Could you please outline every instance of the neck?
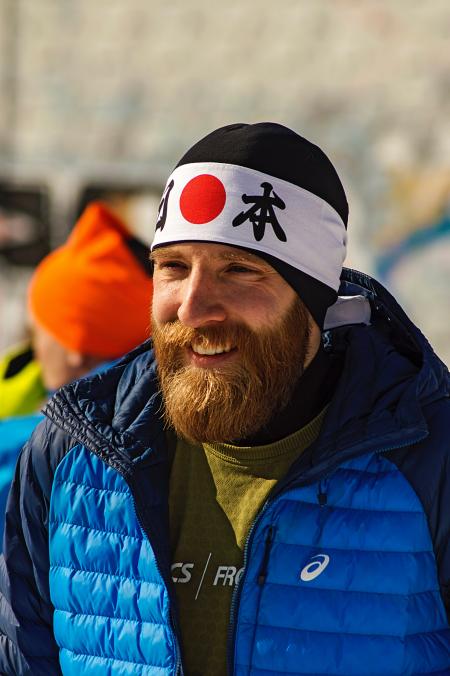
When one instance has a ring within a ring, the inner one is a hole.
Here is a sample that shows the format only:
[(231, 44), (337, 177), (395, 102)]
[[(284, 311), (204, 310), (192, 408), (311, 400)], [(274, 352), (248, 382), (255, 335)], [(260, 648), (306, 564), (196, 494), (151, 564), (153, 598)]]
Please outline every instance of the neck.
[(329, 402), (332, 397), (341, 372), (342, 364), (341, 358), (326, 352), (320, 344), (319, 349), (299, 379), (288, 406), (281, 411), (277, 412), (265, 426), (255, 434), (250, 437), (233, 443), (239, 446), (250, 446), (270, 444), (286, 437), (308, 424)]

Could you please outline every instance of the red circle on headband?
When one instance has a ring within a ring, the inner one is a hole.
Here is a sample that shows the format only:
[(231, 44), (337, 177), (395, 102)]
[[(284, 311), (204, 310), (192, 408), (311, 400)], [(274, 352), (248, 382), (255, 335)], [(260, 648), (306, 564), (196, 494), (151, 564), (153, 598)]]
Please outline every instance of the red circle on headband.
[(225, 189), (223, 183), (213, 175), (203, 174), (193, 178), (187, 183), (182, 192), (180, 198), (180, 209), (183, 216), (186, 220), (194, 224), (202, 224), (213, 220), (221, 213), (225, 205), (226, 197)]

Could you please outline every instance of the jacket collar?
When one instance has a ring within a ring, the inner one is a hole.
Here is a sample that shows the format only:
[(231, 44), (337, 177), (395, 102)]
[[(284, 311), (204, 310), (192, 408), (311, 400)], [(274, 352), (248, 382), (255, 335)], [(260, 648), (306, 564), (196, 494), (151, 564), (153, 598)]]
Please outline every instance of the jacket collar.
[(342, 375), (330, 404), (320, 436), (311, 450), (313, 464), (327, 463), (335, 456), (342, 462), (345, 458), (371, 451), (381, 452), (419, 441), (429, 434), (423, 408), (432, 401), (449, 395), (449, 377), (447, 368), (435, 354), (427, 340), (385, 288), (375, 280), (355, 270), (343, 269), (339, 296), (364, 298), (370, 306), (369, 319), (356, 325), (342, 325), (323, 334), (329, 350), (345, 351), (345, 362)]

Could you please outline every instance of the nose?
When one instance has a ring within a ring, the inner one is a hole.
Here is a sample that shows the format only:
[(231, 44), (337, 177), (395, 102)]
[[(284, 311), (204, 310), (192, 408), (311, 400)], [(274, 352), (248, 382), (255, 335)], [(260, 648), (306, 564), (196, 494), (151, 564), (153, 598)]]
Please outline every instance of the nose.
[(181, 302), (178, 309), (178, 318), (183, 324), (192, 328), (196, 328), (217, 322), (223, 322), (226, 318), (226, 309), (223, 300), (220, 296), (220, 290), (211, 273), (197, 269), (191, 271), (190, 275), (185, 280), (183, 285)]

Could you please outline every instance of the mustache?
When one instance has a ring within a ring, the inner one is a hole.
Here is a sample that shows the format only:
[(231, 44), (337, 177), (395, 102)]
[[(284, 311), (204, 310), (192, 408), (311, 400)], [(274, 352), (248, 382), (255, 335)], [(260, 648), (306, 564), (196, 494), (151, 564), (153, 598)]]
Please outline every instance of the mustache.
[(233, 323), (215, 326), (196, 328), (184, 326), (178, 319), (160, 326), (154, 326), (153, 330), (164, 343), (167, 347), (176, 348), (182, 348), (189, 347), (194, 343), (199, 346), (204, 348), (213, 347), (227, 343), (238, 348), (246, 345), (250, 337), (254, 336), (253, 330), (241, 324)]

